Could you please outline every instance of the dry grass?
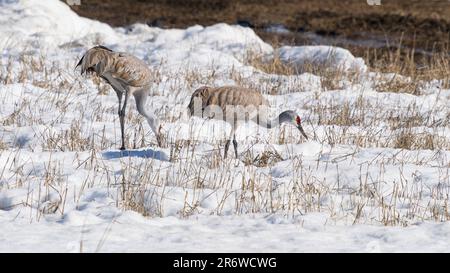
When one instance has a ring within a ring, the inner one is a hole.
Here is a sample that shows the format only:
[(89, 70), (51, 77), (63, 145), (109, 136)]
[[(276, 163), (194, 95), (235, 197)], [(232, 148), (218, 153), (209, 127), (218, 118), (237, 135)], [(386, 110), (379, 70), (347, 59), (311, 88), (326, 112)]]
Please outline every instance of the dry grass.
[[(269, 176), (259, 175), (252, 166), (247, 167), (245, 174), (241, 176), (239, 189), (232, 189), (228, 183), (236, 179), (234, 171), (222, 171), (210, 176), (205, 169), (195, 173), (185, 171), (174, 181), (154, 171), (154, 162), (149, 161), (142, 164), (125, 166), (121, 184), (118, 190), (122, 192), (121, 205), (124, 209), (132, 209), (149, 216), (164, 216), (164, 199), (169, 198), (171, 190), (166, 187), (169, 185), (183, 187), (183, 194), (177, 195), (184, 201), (179, 211), (179, 217), (184, 218), (200, 213), (206, 209), (202, 206), (204, 199), (210, 197), (212, 193), (218, 197), (216, 206), (208, 209), (211, 213), (221, 215), (224, 209), (238, 214), (259, 213), (278, 213), (291, 217), (313, 212), (323, 212), (328, 214), (331, 220), (345, 219), (351, 223), (372, 223), (390, 226), (406, 226), (417, 221), (429, 220), (446, 221), (450, 220), (447, 189), (438, 186), (429, 188), (420, 185), (420, 178), (414, 174), (410, 177), (404, 177), (401, 169), (399, 173), (398, 181), (385, 181), (383, 173), (369, 176), (367, 170), (383, 166), (391, 158), (381, 158), (376, 162), (361, 164), (359, 178), (359, 186), (343, 187), (339, 185), (339, 180), (333, 185), (328, 184), (318, 175), (316, 170), (307, 165), (299, 158), (294, 157), (292, 162), (294, 171), (291, 181), (281, 186), (275, 186), (275, 181)], [(317, 168), (322, 169), (324, 164), (334, 165), (337, 169), (337, 176), (343, 175), (339, 170), (338, 163), (326, 162), (318, 162)], [(382, 187), (386, 182), (393, 183), (391, 190), (387, 191)], [(183, 169), (186, 170), (197, 163), (186, 161)], [(439, 184), (448, 183), (448, 177), (443, 176)], [(346, 193), (345, 198), (339, 200), (339, 195)], [(234, 206), (226, 208), (225, 203)], [(430, 200), (425, 196), (431, 196)]]
[[(421, 95), (426, 83), (435, 80), (441, 81), (441, 88), (446, 89), (450, 87), (450, 59), (445, 53), (439, 52), (435, 52), (428, 56), (420, 58), (420, 60), (414, 59), (414, 49), (405, 52), (400, 50), (388, 51), (382, 51), (381, 57), (377, 55), (377, 49), (367, 49), (363, 56), (371, 71), (385, 73), (390, 73), (390, 77), (380, 78), (376, 81), (375, 89), (380, 92), (387, 92), (406, 93), (416, 95)], [(352, 84), (357, 84), (361, 82), (361, 75), (358, 73), (349, 73), (345, 71), (337, 69), (328, 69), (326, 65), (319, 66), (309, 63), (305, 63), (300, 70), (296, 67), (280, 60), (278, 56), (271, 58), (256, 54), (252, 52), (247, 52), (244, 63), (252, 66), (268, 74), (289, 75), (294, 75), (304, 73), (309, 73), (320, 76), (323, 91), (334, 90), (342, 88), (342, 83), (346, 81)], [(235, 80), (242, 81), (239, 77), (234, 76)], [(278, 91), (268, 92), (273, 95)]]
[[(398, 50), (385, 53), (378, 57), (376, 50), (368, 50), (366, 61), (370, 64), (373, 70), (385, 73), (394, 73), (395, 75), (388, 81), (379, 83), (376, 87), (377, 90), (382, 92), (385, 91), (407, 93), (415, 95), (420, 95), (425, 83), (434, 80), (438, 80), (442, 81), (442, 88), (450, 88), (450, 60), (447, 53), (439, 52), (433, 52), (425, 56), (415, 57), (414, 48), (403, 52)], [(376, 57), (369, 57), (372, 55)]]
[(58, 132), (52, 132), (49, 130), (47, 134), (42, 137), (45, 141), (42, 146), (43, 150), (55, 150), (63, 152), (70, 151), (86, 151), (92, 147), (92, 138), (83, 136), (81, 125), (78, 121), (75, 121), (71, 124), (69, 129)]
[(9, 149), (8, 148), (8, 145), (1, 140), (0, 141), (0, 151), (5, 150)]
[(415, 133), (408, 129), (404, 129), (397, 133), (395, 141), (393, 148), (414, 150), (419, 149), (437, 150), (438, 149), (448, 149), (448, 141), (442, 136), (435, 133), (424, 132), (420, 133)]
[(264, 167), (273, 166), (277, 163), (283, 160), (282, 156), (274, 149), (270, 150), (266, 150), (261, 153), (259, 153), (255, 155), (252, 150), (249, 150), (245, 152), (242, 156), (244, 165), (248, 166), (251, 165), (258, 167)]
[(279, 56), (275, 56), (272, 58), (267, 59), (267, 58), (250, 50), (246, 52), (243, 62), (247, 65), (251, 66), (264, 72), (269, 74), (288, 75), (293, 75), (298, 74), (299, 71), (293, 66), (284, 62), (280, 60)]

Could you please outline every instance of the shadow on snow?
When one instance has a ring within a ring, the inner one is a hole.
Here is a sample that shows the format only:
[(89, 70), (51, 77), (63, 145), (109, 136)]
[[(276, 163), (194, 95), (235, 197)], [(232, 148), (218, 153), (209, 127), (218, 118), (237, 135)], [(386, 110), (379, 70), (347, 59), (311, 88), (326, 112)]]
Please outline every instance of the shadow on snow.
[(114, 159), (126, 157), (134, 157), (147, 158), (151, 158), (163, 161), (168, 161), (168, 157), (167, 156), (164, 152), (160, 151), (156, 151), (152, 149), (148, 149), (144, 150), (135, 150), (113, 151), (108, 151), (103, 153), (103, 157), (106, 159)]

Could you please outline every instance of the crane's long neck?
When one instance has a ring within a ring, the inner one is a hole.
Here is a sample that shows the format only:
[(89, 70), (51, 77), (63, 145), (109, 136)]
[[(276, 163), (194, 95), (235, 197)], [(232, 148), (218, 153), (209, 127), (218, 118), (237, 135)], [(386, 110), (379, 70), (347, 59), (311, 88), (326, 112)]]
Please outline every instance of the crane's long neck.
[(143, 114), (147, 120), (148, 123), (155, 135), (158, 135), (159, 133), (160, 122), (158, 118), (150, 111), (145, 111), (145, 114)]
[(143, 109), (141, 113), (147, 120), (147, 121), (153, 132), (154, 133), (159, 146), (162, 147), (162, 139), (160, 122), (158, 118), (150, 111)]
[(254, 121), (260, 126), (264, 128), (270, 129), (276, 127), (280, 125), (280, 116), (270, 120), (265, 117), (261, 117), (259, 114)]
[(293, 118), (295, 114), (293, 111), (287, 110), (289, 111), (285, 111), (280, 114), (275, 118), (271, 120), (268, 120), (266, 115), (257, 115), (257, 116), (254, 120), (259, 126), (270, 129), (278, 126), (283, 123), (291, 123)]

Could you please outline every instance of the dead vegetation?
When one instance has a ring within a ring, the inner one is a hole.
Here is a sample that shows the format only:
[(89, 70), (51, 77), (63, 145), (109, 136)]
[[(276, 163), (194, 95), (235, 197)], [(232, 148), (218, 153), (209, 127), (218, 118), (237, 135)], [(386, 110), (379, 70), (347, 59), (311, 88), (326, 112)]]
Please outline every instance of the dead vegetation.
[(274, 149), (270, 149), (272, 150), (266, 150), (263, 152), (255, 155), (252, 150), (248, 150), (242, 155), (244, 164), (245, 166), (252, 165), (258, 167), (264, 167), (273, 166), (277, 163), (283, 160), (282, 156)]
[[(433, 51), (428, 54), (416, 56), (415, 52), (416, 48), (405, 50), (397, 50), (378, 53), (376, 49), (367, 50), (367, 55), (366, 62), (371, 66), (374, 71), (385, 73), (393, 73), (394, 75), (387, 81), (380, 82), (376, 89), (381, 92), (394, 92), (409, 93), (415, 95), (420, 95), (425, 83), (435, 80), (441, 81), (441, 88), (445, 89), (450, 87), (450, 60), (445, 50), (443, 52), (439, 51)], [(448, 49), (448, 42), (444, 47)]]

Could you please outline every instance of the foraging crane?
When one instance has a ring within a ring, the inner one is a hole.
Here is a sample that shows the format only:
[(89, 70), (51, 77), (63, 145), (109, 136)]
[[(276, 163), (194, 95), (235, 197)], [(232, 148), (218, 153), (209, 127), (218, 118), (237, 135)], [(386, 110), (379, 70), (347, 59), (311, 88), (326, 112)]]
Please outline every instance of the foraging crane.
[[(103, 46), (95, 46), (87, 51), (78, 63), (76, 67), (81, 66), (81, 74), (88, 73), (94, 73), (109, 83), (116, 93), (119, 101), (119, 111), (118, 111), (121, 129), (121, 138), (122, 144), (120, 150), (125, 150), (124, 130), (125, 122), (125, 112), (129, 96), (132, 94), (134, 96), (138, 112), (146, 118), (152, 130), (156, 136), (159, 146), (161, 146), (160, 127), (159, 121), (153, 113), (149, 112), (145, 109), (145, 103), (150, 91), (151, 77), (151, 72), (145, 63), (141, 60), (129, 54), (120, 52), (115, 52)], [(124, 101), (122, 107), (122, 99), (124, 96)]]
[[(199, 116), (203, 117), (206, 112), (208, 118), (221, 119), (227, 122), (232, 126), (231, 134), (225, 145), (224, 158), (226, 158), (232, 135), (233, 139), (233, 144), (236, 158), (238, 157), (237, 148), (237, 142), (235, 136), (235, 132), (238, 126), (238, 121), (243, 121), (251, 120), (255, 122), (260, 126), (267, 128), (272, 128), (283, 123), (287, 123), (293, 125), (298, 128), (302, 135), (307, 139), (308, 138), (301, 124), (301, 117), (293, 111), (289, 110), (283, 112), (276, 118), (268, 121), (266, 113), (262, 108), (270, 106), (267, 101), (259, 92), (254, 90), (236, 86), (226, 86), (215, 88), (205, 86), (197, 89), (192, 95), (188, 108), (191, 116)], [(210, 106), (214, 106), (222, 112), (217, 115), (217, 111), (208, 111)], [(253, 117), (250, 116), (252, 111)], [(255, 115), (254, 109), (257, 111)]]

